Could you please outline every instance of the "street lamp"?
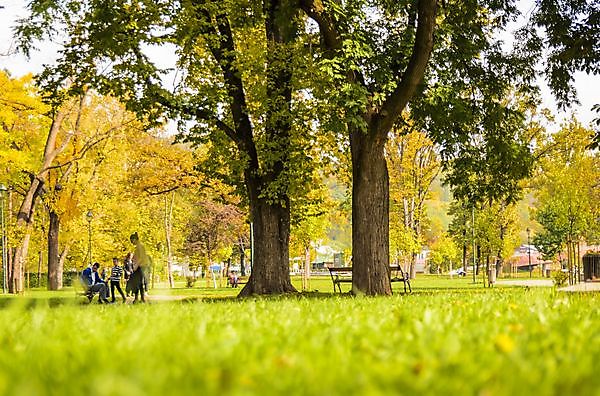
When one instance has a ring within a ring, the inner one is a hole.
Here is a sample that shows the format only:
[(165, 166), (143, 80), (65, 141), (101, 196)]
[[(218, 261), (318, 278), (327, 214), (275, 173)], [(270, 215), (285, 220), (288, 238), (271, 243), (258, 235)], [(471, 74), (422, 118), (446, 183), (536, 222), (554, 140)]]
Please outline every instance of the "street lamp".
[(531, 231), (529, 227), (526, 229), (527, 235), (527, 243), (528, 261), (529, 271), (530, 279), (532, 276), (532, 271), (531, 258), (530, 239), (530, 233)]
[(88, 245), (88, 251), (89, 265), (91, 268), (92, 264), (92, 231), (91, 224), (93, 216), (93, 212), (89, 209), (86, 214), (86, 216), (88, 223), (88, 238), (89, 236)]
[(6, 229), (4, 211), (4, 195), (8, 190), (6, 186), (0, 183), (0, 221), (1, 231), (2, 253), (2, 260), (3, 282), (2, 286), (3, 288), (3, 293), (6, 293), (7, 275), (7, 260), (6, 237)]

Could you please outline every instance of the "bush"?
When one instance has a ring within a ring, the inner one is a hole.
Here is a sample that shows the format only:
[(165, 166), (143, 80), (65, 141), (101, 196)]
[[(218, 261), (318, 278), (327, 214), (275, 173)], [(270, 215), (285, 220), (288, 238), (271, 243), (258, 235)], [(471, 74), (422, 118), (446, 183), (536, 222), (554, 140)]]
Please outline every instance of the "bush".
[(192, 276), (187, 276), (186, 279), (186, 286), (187, 288), (191, 288), (194, 287), (196, 281), (196, 277)]
[(552, 275), (555, 288), (556, 287), (561, 287), (566, 285), (568, 278), (568, 273), (566, 272), (561, 271), (557, 271)]

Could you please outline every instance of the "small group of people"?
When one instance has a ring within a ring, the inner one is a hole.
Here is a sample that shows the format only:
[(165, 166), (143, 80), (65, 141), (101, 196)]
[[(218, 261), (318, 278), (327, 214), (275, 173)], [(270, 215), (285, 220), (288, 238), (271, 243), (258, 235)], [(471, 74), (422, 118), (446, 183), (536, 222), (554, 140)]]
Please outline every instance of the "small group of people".
[[(151, 262), (145, 251), (144, 245), (143, 247), (136, 232), (130, 236), (131, 243), (135, 246), (135, 250), (133, 254), (129, 253), (125, 256), (122, 267), (115, 256), (112, 260), (113, 264), (108, 279), (104, 270), (99, 275), (100, 264), (96, 262), (92, 266), (85, 269), (81, 275), (81, 281), (85, 289), (92, 294), (99, 293), (98, 303), (114, 303), (116, 300), (115, 288), (122, 297), (124, 304), (126, 301), (126, 294), (134, 296), (134, 303), (138, 302), (138, 295), (144, 303), (148, 286), (147, 275)], [(126, 285), (124, 293), (121, 287), (121, 278), (125, 279)], [(109, 293), (109, 289), (112, 299), (108, 301)]]
[(229, 286), (233, 288), (237, 288), (239, 283), (239, 279), (236, 271), (234, 270), (229, 272), (228, 280)]

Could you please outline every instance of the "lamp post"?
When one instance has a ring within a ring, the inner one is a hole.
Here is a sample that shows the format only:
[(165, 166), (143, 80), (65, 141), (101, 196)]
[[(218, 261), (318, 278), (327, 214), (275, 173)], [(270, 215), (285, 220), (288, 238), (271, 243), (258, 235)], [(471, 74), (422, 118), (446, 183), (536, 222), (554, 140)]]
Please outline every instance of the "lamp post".
[(86, 216), (88, 223), (88, 255), (89, 265), (91, 268), (92, 264), (92, 231), (91, 224), (93, 216), (93, 212), (89, 209), (86, 214)]
[(529, 271), (530, 279), (532, 276), (532, 271), (531, 258), (530, 239), (530, 233), (531, 231), (529, 227), (526, 229), (527, 235), (527, 243), (528, 261)]
[(7, 260), (6, 237), (6, 229), (4, 211), (4, 195), (8, 190), (6, 186), (0, 183), (0, 221), (1, 231), (2, 253), (2, 263), (3, 281), (2, 285), (3, 289), (3, 293), (6, 293), (7, 275)]

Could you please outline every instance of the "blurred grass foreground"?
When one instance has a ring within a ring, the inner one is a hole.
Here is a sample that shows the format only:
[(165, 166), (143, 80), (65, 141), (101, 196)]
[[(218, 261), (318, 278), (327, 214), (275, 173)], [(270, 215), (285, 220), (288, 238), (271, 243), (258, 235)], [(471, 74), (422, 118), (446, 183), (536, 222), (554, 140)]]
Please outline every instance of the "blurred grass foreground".
[[(430, 285), (419, 290), (417, 279), (415, 293), (384, 298), (360, 298), (322, 293), (262, 299), (207, 298), (159, 301), (144, 305), (117, 304), (111, 305), (83, 304), (70, 292), (57, 302), (48, 293), (40, 292), (38, 297), (0, 297), (0, 395), (168, 395), (187, 394), (210, 395), (523, 395), (600, 395), (600, 297), (598, 293), (569, 295), (547, 288), (435, 288)], [(161, 291), (150, 291), (154, 297)]]

